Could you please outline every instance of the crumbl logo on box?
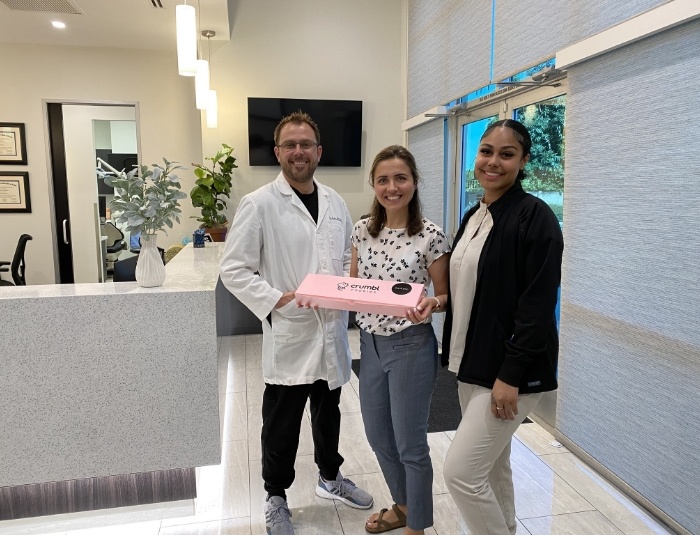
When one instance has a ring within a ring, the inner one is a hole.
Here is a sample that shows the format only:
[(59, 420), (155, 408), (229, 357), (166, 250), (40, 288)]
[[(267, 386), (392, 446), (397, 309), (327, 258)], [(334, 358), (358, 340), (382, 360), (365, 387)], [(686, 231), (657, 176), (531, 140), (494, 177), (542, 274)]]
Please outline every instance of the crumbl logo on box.
[(405, 295), (411, 292), (411, 287), (409, 284), (403, 283), (397, 283), (392, 286), (392, 292), (398, 295)]
[(337, 288), (339, 291), (343, 291), (344, 289), (348, 287), (348, 283), (344, 282), (340, 282), (342, 283), (338, 283)]
[[(366, 284), (353, 284), (348, 286), (353, 292), (368, 293), (376, 293), (380, 289), (378, 285)], [(338, 283), (338, 289), (341, 290), (345, 289), (348, 285), (347, 283)], [(345, 285), (342, 287), (341, 289), (341, 285)]]

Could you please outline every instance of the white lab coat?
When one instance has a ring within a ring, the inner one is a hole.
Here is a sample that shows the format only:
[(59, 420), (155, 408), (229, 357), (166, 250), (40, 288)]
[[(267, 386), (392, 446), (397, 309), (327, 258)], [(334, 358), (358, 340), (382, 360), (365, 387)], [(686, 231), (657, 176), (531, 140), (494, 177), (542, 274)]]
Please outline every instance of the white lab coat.
[[(274, 307), (284, 292), (295, 291), (309, 272), (343, 276), (349, 274), (352, 223), (346, 204), (335, 191), (315, 181), (318, 191), (318, 224), (311, 216), (281, 172), (275, 180), (242, 198), (228, 234), (221, 262), (220, 273), (223, 284), (263, 322), (263, 376), (266, 383), (285, 385), (309, 384), (321, 379), (327, 381), (331, 390), (340, 387), (350, 379), (351, 357), (347, 337), (348, 312), (338, 310), (297, 308), (294, 301), (275, 311)], [(270, 314), (272, 326), (267, 319)]]

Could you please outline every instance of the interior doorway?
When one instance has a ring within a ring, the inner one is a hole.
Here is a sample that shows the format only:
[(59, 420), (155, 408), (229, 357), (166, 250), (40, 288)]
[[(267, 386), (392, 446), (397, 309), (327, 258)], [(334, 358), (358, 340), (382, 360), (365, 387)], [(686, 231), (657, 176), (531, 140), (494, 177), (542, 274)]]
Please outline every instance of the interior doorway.
[[(116, 238), (104, 228), (107, 221), (107, 210), (111, 196), (97, 175), (98, 154), (105, 162), (117, 162), (108, 155), (122, 156), (126, 167), (134, 159), (138, 160), (138, 125), (136, 104), (47, 103), (53, 184), (58, 282), (63, 284), (104, 282), (107, 278), (107, 265), (115, 261), (120, 254), (128, 255), (129, 236), (122, 236), (125, 245), (123, 251), (107, 254), (107, 242), (113, 243)], [(103, 235), (112, 235), (105, 240)]]

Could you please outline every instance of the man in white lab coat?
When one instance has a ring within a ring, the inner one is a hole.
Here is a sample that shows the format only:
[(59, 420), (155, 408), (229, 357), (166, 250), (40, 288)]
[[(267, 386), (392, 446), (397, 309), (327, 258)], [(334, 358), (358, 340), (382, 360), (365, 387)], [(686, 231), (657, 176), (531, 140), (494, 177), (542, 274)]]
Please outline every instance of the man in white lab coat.
[(294, 293), (308, 272), (343, 276), (349, 273), (352, 223), (346, 204), (335, 191), (317, 182), (314, 176), (322, 151), (318, 127), (306, 113), (296, 112), (281, 120), (274, 132), (275, 153), (282, 170), (274, 181), (243, 197), (230, 229), (221, 263), (220, 274), (224, 285), (262, 321), (263, 333), (262, 359), (265, 388), (263, 396), (262, 473), (267, 494), (265, 509), (267, 532), (276, 535), (294, 534), (285, 495), (295, 477), (294, 467), (304, 407), (309, 398), (314, 446), (314, 459), (320, 470), (315, 493), (322, 497), (339, 500), (352, 507), (366, 509), (373, 505), (372, 497), (342, 476), (339, 469), (344, 459), (338, 452), (340, 425), (340, 387), (351, 379), (351, 357), (347, 336), (347, 312), (337, 310), (297, 308)]

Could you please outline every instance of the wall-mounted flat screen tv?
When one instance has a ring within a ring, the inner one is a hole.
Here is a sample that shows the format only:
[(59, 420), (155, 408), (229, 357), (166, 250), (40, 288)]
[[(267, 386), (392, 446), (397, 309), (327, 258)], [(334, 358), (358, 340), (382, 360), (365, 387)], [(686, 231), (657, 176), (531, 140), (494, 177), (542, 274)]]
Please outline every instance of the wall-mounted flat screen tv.
[(283, 117), (299, 110), (308, 113), (319, 127), (321, 137), (322, 155), (318, 166), (349, 167), (361, 167), (362, 115), (362, 101), (342, 100), (318, 100), (275, 98), (258, 98), (248, 97), (248, 108), (249, 161), (251, 166), (279, 166), (274, 151), (274, 129)]

